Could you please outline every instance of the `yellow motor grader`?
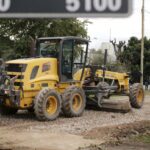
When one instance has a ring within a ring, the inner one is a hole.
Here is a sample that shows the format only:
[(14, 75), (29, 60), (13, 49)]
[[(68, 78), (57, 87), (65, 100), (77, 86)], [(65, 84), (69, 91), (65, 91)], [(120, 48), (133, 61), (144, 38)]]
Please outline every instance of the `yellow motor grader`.
[[(59, 115), (61, 111), (68, 117), (76, 117), (81, 116), (84, 111), (86, 104), (86, 100), (88, 101), (93, 100), (89, 98), (94, 95), (94, 99), (100, 107), (104, 97), (108, 97), (113, 94), (125, 94), (129, 96), (131, 105), (136, 108), (141, 108), (143, 103), (144, 98), (144, 94), (142, 86), (138, 83), (130, 86), (129, 83), (129, 78), (127, 74), (123, 74), (112, 72), (106, 71), (104, 66), (102, 69), (92, 66), (86, 64), (87, 60), (88, 52), (88, 46), (89, 42), (88, 40), (76, 37), (45, 37), (37, 39), (36, 49), (36, 53), (35, 57), (31, 58), (27, 58), (14, 60), (3, 63), (3, 60), (0, 60), (0, 108), (1, 114), (14, 114), (20, 109), (31, 111), (33, 111), (38, 119), (42, 121), (48, 120), (52, 120), (56, 119)], [(105, 82), (104, 78), (110, 78), (112, 81), (111, 85)]]

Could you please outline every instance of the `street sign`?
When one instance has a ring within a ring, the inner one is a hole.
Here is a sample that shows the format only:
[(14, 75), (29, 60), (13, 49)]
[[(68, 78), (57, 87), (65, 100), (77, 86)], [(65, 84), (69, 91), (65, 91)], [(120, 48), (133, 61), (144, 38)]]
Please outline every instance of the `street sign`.
[(0, 17), (3, 18), (44, 18), (48, 18), (65, 17), (63, 18), (70, 17), (125, 17), (129, 16), (132, 12), (132, 4), (133, 0), (0, 0)]

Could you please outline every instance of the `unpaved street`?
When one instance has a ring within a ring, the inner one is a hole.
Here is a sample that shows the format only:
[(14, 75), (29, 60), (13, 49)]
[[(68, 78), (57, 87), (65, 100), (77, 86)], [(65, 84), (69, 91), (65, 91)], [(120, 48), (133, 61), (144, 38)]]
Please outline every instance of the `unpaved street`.
[[(145, 99), (145, 103), (142, 109), (138, 110), (134, 109), (130, 112), (126, 113), (107, 111), (95, 109), (86, 110), (83, 116), (79, 118), (65, 118), (62, 114), (56, 121), (50, 122), (41, 122), (37, 121), (34, 115), (30, 113), (23, 111), (18, 112), (18, 114), (11, 116), (0, 116), (0, 148), (23, 149), (38, 149), (61, 150), (76, 150), (80, 147), (86, 147), (92, 144), (98, 145), (106, 141), (109, 136), (109, 132), (104, 132), (105, 128), (107, 131), (114, 127), (119, 129), (123, 125), (127, 124), (131, 124), (135, 122), (140, 122), (150, 121), (150, 96), (147, 95)], [(128, 129), (128, 125), (126, 125), (125, 128)]]

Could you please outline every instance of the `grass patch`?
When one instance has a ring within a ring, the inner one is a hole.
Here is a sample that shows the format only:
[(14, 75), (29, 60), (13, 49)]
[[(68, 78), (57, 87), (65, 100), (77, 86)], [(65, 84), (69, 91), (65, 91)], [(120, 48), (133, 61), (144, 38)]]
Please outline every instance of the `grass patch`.
[(148, 144), (150, 144), (150, 135), (141, 135), (135, 138), (136, 141)]

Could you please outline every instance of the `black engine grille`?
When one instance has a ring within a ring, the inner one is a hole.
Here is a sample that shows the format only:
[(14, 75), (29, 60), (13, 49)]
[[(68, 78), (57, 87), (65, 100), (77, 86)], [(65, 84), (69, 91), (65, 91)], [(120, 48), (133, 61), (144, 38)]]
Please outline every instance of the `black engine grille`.
[[(17, 79), (24, 79), (24, 76), (22, 75), (18, 75)], [(11, 75), (7, 74), (11, 77), (10, 78), (16, 77), (16, 75)]]
[(25, 64), (7, 64), (6, 67), (6, 71), (9, 72), (25, 72), (27, 65)]
[(17, 86), (21, 87), (25, 84), (22, 82), (15, 82), (14, 85)]

